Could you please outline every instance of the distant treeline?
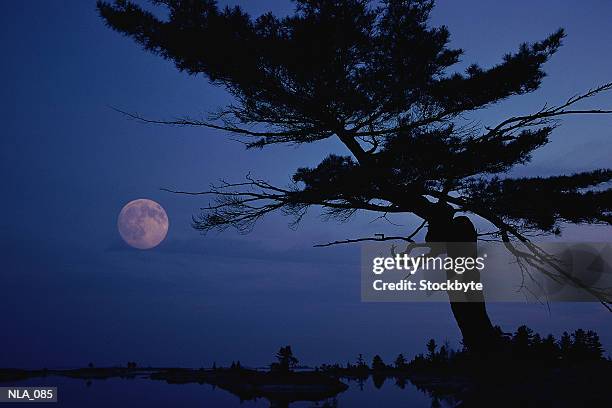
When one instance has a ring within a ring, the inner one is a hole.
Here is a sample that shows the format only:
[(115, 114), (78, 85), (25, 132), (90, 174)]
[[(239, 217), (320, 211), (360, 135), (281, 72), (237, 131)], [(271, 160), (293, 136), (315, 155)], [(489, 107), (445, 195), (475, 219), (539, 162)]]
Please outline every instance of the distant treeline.
[[(497, 327), (500, 336), (501, 346), (493, 356), (496, 360), (508, 360), (518, 364), (528, 362), (534, 365), (554, 366), (563, 364), (567, 365), (604, 360), (604, 350), (596, 331), (579, 329), (570, 334), (565, 331), (558, 340), (551, 334), (544, 337), (522, 324), (513, 334), (505, 334)], [(447, 344), (438, 347), (432, 338), (426, 345), (427, 353), (417, 355), (405, 368), (418, 370), (424, 368), (456, 365), (473, 361), (474, 357), (466, 350), (455, 351), (449, 349)]]
[[(514, 333), (504, 333), (496, 326), (500, 343), (498, 349), (486, 355), (485, 359), (489, 362), (504, 362), (510, 364), (521, 364), (528, 362), (533, 366), (548, 367), (605, 361), (605, 352), (598, 335), (595, 331), (578, 329), (571, 333), (564, 332), (558, 340), (551, 334), (544, 337), (522, 324)], [(315, 367), (315, 371), (324, 372), (332, 375), (362, 378), (368, 377), (370, 374), (383, 373), (387, 375), (415, 372), (463, 369), (481, 364), (483, 355), (474, 355), (464, 348), (457, 350), (450, 348), (448, 341), (438, 345), (434, 339), (430, 339), (425, 346), (427, 352), (418, 354), (410, 361), (401, 353), (392, 362), (386, 363), (377, 353), (369, 364), (360, 353), (355, 362), (325, 364)], [(300, 367), (290, 345), (279, 348), (275, 356), (276, 360), (269, 365), (270, 372), (291, 372)], [(212, 367), (212, 371), (249, 371), (238, 361), (233, 361), (229, 367), (221, 367), (214, 363)], [(129, 362), (127, 368), (135, 368), (137, 363)]]
[[(499, 327), (497, 328), (500, 340), (500, 348), (487, 356), (489, 360), (512, 362), (518, 364), (528, 362), (532, 365), (547, 366), (570, 365), (604, 360), (604, 350), (597, 333), (591, 330), (576, 329), (572, 334), (564, 332), (558, 340), (551, 334), (544, 337), (524, 325), (511, 334), (503, 333)], [(434, 369), (438, 370), (476, 364), (481, 359), (465, 349), (457, 350), (451, 349), (447, 341), (439, 346), (433, 338), (426, 343), (426, 353), (417, 354), (410, 362), (401, 353), (390, 363), (385, 363), (379, 355), (375, 355), (369, 365), (360, 353), (355, 363), (348, 362), (344, 365), (338, 363), (334, 364), (324, 364), (316, 369), (338, 375), (346, 375), (359, 377), (379, 372), (420, 372)]]

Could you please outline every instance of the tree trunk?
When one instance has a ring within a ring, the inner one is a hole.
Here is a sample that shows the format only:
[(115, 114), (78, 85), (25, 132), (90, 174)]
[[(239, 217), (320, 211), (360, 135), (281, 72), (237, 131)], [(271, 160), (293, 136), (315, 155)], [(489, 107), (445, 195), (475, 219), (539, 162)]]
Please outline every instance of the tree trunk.
[[(483, 292), (473, 291), (468, 293), (449, 291), (448, 295), (452, 312), (463, 337), (463, 343), (470, 352), (477, 354), (485, 355), (496, 350), (499, 345), (499, 336), (488, 315)], [(447, 255), (451, 257), (477, 257), (477, 234), (473, 223), (465, 216), (444, 218), (431, 222), (426, 239), (429, 242), (447, 242)], [(480, 274), (478, 270), (474, 269), (459, 275), (453, 271), (447, 271), (447, 278), (452, 281), (457, 280), (467, 283), (471, 282), (480, 283)]]
[[(463, 337), (464, 345), (472, 352), (480, 354), (486, 354), (495, 350), (498, 344), (498, 336), (487, 313), (484, 295), (482, 291), (472, 291), (467, 294), (454, 292), (449, 292), (450, 306)], [(477, 233), (473, 224), (468, 217), (460, 216), (452, 220), (450, 236), (447, 255), (453, 257), (471, 257), (476, 258), (478, 254), (477, 247)], [(459, 275), (452, 271), (447, 272), (449, 279), (457, 279), (463, 282), (480, 282), (480, 273), (476, 268)]]

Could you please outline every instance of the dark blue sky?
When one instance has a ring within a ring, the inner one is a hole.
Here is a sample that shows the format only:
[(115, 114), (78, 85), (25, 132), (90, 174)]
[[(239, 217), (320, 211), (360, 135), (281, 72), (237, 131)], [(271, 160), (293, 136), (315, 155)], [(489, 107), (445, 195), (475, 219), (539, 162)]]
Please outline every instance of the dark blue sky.
[[(238, 359), (249, 365), (267, 363), (279, 345), (292, 344), (297, 355), (308, 363), (353, 359), (360, 351), (370, 358), (375, 352), (388, 359), (400, 352), (410, 355), (422, 351), (427, 337), (457, 341), (457, 331), (447, 304), (365, 304), (360, 302), (358, 247), (312, 249), (313, 243), (375, 233), (407, 231), (415, 220), (395, 217), (407, 226), (400, 228), (381, 222), (371, 222), (375, 215), (359, 215), (350, 224), (322, 223), (313, 212), (295, 232), (287, 227), (288, 220), (276, 215), (262, 222), (249, 236), (239, 236), (231, 232), (203, 237), (189, 227), (191, 217), (206, 201), (160, 192), (160, 187), (200, 190), (219, 179), (240, 180), (247, 172), (283, 185), (296, 167), (317, 164), (328, 152), (345, 152), (334, 140), (297, 148), (280, 146), (250, 152), (218, 131), (142, 125), (115, 113), (109, 106), (162, 118), (211, 111), (229, 101), (228, 96), (199, 77), (189, 77), (102, 25), (92, 1), (45, 2), (7, 2), (0, 17), (0, 44), (3, 50), (0, 146), (2, 189), (0, 228), (0, 315), (2, 319), (0, 366), (64, 366), (135, 361), (154, 364), (206, 365)], [(549, 75), (540, 91), (474, 115), (486, 125), (506, 116), (540, 109), (544, 102), (557, 103), (591, 87), (612, 80), (612, 32), (608, 29), (612, 3), (604, 1), (477, 1), (441, 2), (433, 12), (433, 23), (449, 25), (453, 45), (467, 50), (461, 66), (474, 62), (490, 66), (522, 42), (539, 40), (561, 26), (569, 33), (564, 46), (546, 67)], [(529, 166), (517, 170), (518, 174), (551, 174), (610, 166), (612, 117), (569, 118)], [(607, 348), (612, 348), (612, 331), (609, 314), (596, 304), (553, 304), (550, 311), (538, 305), (505, 304), (489, 306), (493, 320), (510, 330), (524, 322), (545, 333), (582, 327), (598, 329)], [(124, 203), (141, 196), (156, 200), (166, 208), (172, 225), (166, 241), (152, 251), (127, 249), (116, 231), (116, 218)], [(269, 9), (283, 15), (293, 10), (290, 1), (222, 1), (243, 6), (256, 15)], [(571, 227), (565, 235), (574, 239), (609, 237), (610, 228)], [(590, 104), (612, 107), (612, 94), (595, 98)]]

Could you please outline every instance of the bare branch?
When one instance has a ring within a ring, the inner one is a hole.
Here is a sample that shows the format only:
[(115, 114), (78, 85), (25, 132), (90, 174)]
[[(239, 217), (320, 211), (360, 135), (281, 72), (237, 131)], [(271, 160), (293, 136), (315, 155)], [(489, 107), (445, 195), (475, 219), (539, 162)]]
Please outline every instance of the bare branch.
[(590, 90), (583, 94), (571, 97), (565, 103), (561, 105), (548, 108), (545, 106), (539, 111), (533, 114), (520, 116), (511, 117), (501, 122), (494, 127), (487, 127), (488, 132), (476, 140), (482, 140), (506, 133), (518, 128), (532, 126), (539, 126), (554, 118), (565, 115), (582, 114), (612, 114), (612, 110), (594, 109), (587, 109), (583, 110), (575, 109), (566, 109), (580, 101), (612, 89), (612, 82)]
[(132, 119), (145, 123), (176, 126), (204, 127), (208, 128), (227, 131), (248, 136), (263, 137), (273, 137), (296, 136), (300, 135), (302, 132), (293, 131), (279, 132), (259, 132), (233, 126), (223, 126), (214, 124), (209, 122), (185, 118), (181, 118), (173, 120), (161, 120), (149, 119), (138, 114), (128, 112), (112, 107), (112, 109)]
[(314, 205), (323, 207), (325, 217), (346, 220), (357, 210), (364, 210), (382, 213), (406, 213), (409, 209), (378, 200), (370, 199), (357, 199), (331, 195), (325, 196), (306, 190), (301, 190), (296, 187), (282, 188), (273, 185), (263, 180), (253, 178), (248, 174), (246, 182), (230, 183), (222, 180), (218, 185), (211, 185), (211, 189), (204, 191), (186, 191), (163, 188), (161, 190), (177, 194), (213, 197), (214, 202), (203, 208), (204, 213), (193, 219), (193, 225), (197, 230), (208, 231), (214, 229), (223, 230), (231, 226), (242, 232), (248, 232), (259, 219), (270, 212), (281, 210), (283, 214), (293, 216), (291, 225), (295, 226), (305, 214), (307, 208)]
[(312, 247), (327, 247), (335, 245), (353, 243), (367, 241), (387, 241), (400, 240), (409, 242), (413, 242), (412, 240), (406, 237), (396, 236), (385, 237), (384, 234), (375, 234), (380, 236), (362, 238), (341, 240), (331, 242), (323, 244), (316, 244)]
[(317, 244), (313, 247), (326, 247), (334, 245), (343, 244), (353, 243), (367, 241), (390, 241), (399, 240), (412, 243), (414, 242), (413, 238), (427, 225), (427, 221), (423, 221), (410, 235), (406, 237), (396, 236), (391, 236), (387, 237), (383, 234), (375, 234), (375, 237), (370, 237), (353, 239), (341, 240), (336, 241), (324, 244)]

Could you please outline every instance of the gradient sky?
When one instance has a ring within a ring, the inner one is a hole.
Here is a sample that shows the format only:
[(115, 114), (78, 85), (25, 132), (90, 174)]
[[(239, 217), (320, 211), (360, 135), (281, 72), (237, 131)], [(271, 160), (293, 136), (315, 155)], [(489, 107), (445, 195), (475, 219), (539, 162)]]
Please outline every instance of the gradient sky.
[[(141, 125), (114, 112), (110, 106), (161, 118), (211, 111), (231, 100), (222, 90), (211, 87), (203, 77), (189, 77), (103, 25), (91, 1), (36, 1), (5, 3), (0, 16), (0, 44), (3, 50), (0, 143), (0, 169), (3, 176), (0, 227), (0, 314), (3, 326), (0, 338), (0, 366), (49, 367), (83, 365), (93, 360), (98, 366), (134, 360), (142, 364), (200, 366), (240, 359), (246, 365), (267, 364), (278, 347), (288, 343), (306, 364), (353, 360), (359, 352), (370, 358), (377, 352), (389, 360), (401, 351), (409, 356), (422, 351), (429, 337), (457, 342), (458, 332), (447, 304), (376, 304), (359, 302), (359, 247), (312, 249), (313, 243), (377, 233), (405, 233), (416, 222), (410, 218), (395, 217), (401, 228), (380, 221), (371, 222), (375, 215), (362, 214), (347, 224), (321, 221), (314, 210), (296, 231), (287, 228), (288, 219), (275, 215), (264, 221), (248, 236), (240, 236), (230, 231), (203, 237), (189, 227), (191, 218), (207, 201), (161, 192), (160, 187), (199, 190), (220, 179), (239, 180), (247, 173), (284, 185), (296, 167), (316, 164), (330, 152), (346, 153), (334, 139), (299, 148), (280, 146), (249, 152), (220, 131)], [(555, 1), (534, 2), (440, 1), (432, 16), (433, 25), (446, 24), (452, 33), (452, 45), (467, 50), (459, 69), (474, 61), (489, 67), (524, 41), (537, 41), (561, 26), (569, 33), (561, 50), (545, 68), (549, 75), (540, 91), (478, 113), (474, 118), (487, 125), (514, 113), (537, 111), (545, 102), (554, 103), (612, 79), (612, 32), (608, 29), (612, 3), (605, 1)], [(610, 166), (612, 117), (568, 118), (549, 144), (535, 155), (532, 165), (516, 169), (517, 174), (552, 174)], [(538, 331), (555, 333), (580, 327), (598, 330), (607, 349), (612, 349), (610, 314), (597, 304), (552, 304), (550, 313), (544, 306), (523, 304), (491, 304), (492, 320), (508, 331), (525, 322)], [(154, 199), (166, 209), (171, 223), (167, 240), (154, 250), (140, 251), (123, 245), (116, 228), (116, 217), (125, 202), (142, 197)], [(224, 4), (240, 4), (256, 15), (268, 10), (284, 15), (294, 8), (289, 0), (244, 1), (220, 1)], [(609, 238), (610, 228), (571, 227), (564, 236), (574, 239)], [(612, 107), (612, 95), (604, 95), (583, 106)]]

